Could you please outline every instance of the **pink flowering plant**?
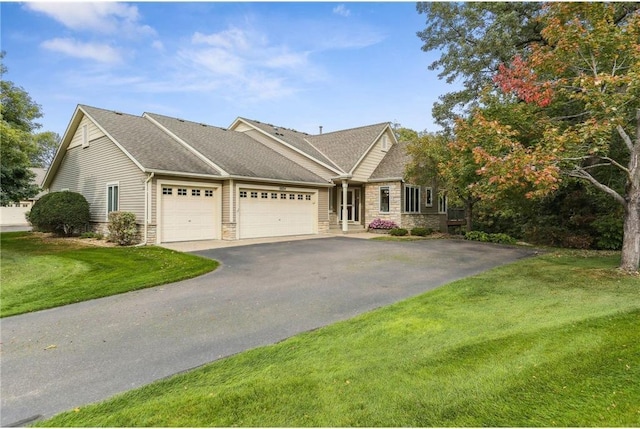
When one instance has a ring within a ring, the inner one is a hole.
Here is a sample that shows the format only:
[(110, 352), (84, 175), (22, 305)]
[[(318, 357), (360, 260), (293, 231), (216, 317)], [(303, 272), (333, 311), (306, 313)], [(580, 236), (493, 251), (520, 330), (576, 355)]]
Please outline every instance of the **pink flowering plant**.
[(372, 221), (369, 225), (369, 229), (390, 229), (397, 228), (397, 224), (394, 221), (390, 220), (385, 220), (378, 218)]

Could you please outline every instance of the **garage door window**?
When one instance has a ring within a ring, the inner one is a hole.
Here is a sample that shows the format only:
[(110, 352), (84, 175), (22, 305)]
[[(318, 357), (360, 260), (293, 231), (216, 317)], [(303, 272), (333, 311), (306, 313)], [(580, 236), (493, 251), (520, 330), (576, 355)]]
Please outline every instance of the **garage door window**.
[(266, 192), (262, 192), (261, 194), (261, 198), (266, 199), (268, 198), (268, 193)]
[(172, 188), (168, 188), (164, 187), (162, 188), (163, 190), (163, 195), (172, 195)]
[(192, 189), (191, 195), (194, 196), (200, 196), (201, 194), (201, 193), (200, 189)]
[(258, 196), (258, 192), (251, 192), (251, 198), (257, 198)]
[(187, 189), (180, 188), (179, 187), (177, 192), (179, 196), (186, 196), (187, 194)]
[(213, 197), (213, 190), (205, 190), (205, 197)]
[(276, 193), (271, 193), (271, 199), (276, 199), (278, 198), (278, 194)]
[(247, 196), (247, 192), (245, 191), (240, 191), (240, 198), (246, 198)]

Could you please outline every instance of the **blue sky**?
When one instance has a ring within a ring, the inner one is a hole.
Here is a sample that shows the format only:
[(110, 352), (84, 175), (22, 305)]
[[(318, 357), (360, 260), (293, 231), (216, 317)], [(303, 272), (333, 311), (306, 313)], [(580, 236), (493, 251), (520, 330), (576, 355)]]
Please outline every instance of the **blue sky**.
[(1, 47), (6, 53), (4, 64), (9, 69), (5, 78), (24, 88), (43, 109), (42, 131), (53, 131), (63, 135), (77, 103), (139, 115), (150, 112), (226, 127), (240, 116), (315, 134), (321, 124), (324, 132), (389, 121), (417, 130), (437, 131), (431, 116), (431, 106), (438, 96), (456, 88), (438, 80), (436, 71), (429, 71), (427, 67), (439, 54), (425, 53), (416, 32), (425, 27), (425, 17), (417, 13), (413, 2), (365, 3), (267, 3), (170, 2), (20, 3), (1, 3)]

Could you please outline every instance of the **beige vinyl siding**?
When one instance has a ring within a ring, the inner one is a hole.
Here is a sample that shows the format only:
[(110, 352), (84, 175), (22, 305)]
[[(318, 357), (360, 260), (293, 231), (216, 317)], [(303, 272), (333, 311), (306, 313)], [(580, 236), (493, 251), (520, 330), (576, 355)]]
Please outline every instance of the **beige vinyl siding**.
[(320, 222), (329, 220), (329, 200), (328, 202), (329, 194), (329, 189), (325, 188), (318, 190), (318, 221)]
[(320, 165), (306, 157), (282, 144), (266, 136), (260, 132), (252, 129), (244, 133), (280, 154), (288, 158), (315, 174), (329, 181), (331, 178), (336, 176), (336, 173)]
[(90, 206), (92, 222), (106, 222), (106, 205), (107, 183), (119, 183), (119, 210), (135, 213), (138, 223), (144, 223), (144, 185), (145, 175), (108, 137), (104, 136), (91, 141), (89, 146), (84, 148), (80, 145), (67, 150), (56, 175), (50, 186), (50, 192), (60, 191), (64, 189), (80, 193), (85, 196)]
[[(232, 221), (230, 214), (231, 193), (236, 192), (231, 185), (231, 181), (227, 180), (228, 181), (223, 182), (222, 189), (222, 223), (228, 223)], [(235, 195), (234, 198), (235, 201)]]
[(369, 152), (366, 155), (353, 172), (353, 180), (360, 181), (367, 181), (380, 163), (392, 145), (392, 139), (387, 135), (388, 146), (386, 150), (382, 150), (382, 140), (385, 134), (382, 135), (376, 142)]
[(82, 146), (83, 138), (83, 126), (87, 126), (88, 141), (90, 142), (105, 136), (105, 135), (88, 117), (84, 116), (81, 121), (68, 147), (70, 149), (80, 146)]

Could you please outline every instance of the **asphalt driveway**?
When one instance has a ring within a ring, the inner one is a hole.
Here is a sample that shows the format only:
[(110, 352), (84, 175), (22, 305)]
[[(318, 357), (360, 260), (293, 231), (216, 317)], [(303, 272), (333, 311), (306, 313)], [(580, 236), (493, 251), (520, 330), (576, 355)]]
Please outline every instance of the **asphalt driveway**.
[(424, 292), (443, 284), (532, 254), (533, 250), (455, 240), (434, 240), (411, 242), (386, 242), (337, 237), (216, 249), (195, 253), (221, 261), (221, 267), (214, 272), (195, 279), (1, 320), (0, 426), (5, 426), (40, 416), (46, 417), (107, 398), (113, 395), (248, 349), (276, 342), (301, 332), (317, 328)]

